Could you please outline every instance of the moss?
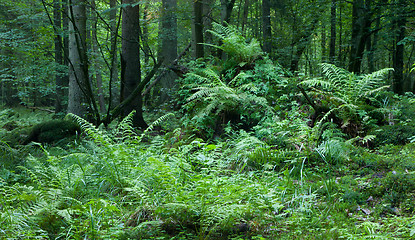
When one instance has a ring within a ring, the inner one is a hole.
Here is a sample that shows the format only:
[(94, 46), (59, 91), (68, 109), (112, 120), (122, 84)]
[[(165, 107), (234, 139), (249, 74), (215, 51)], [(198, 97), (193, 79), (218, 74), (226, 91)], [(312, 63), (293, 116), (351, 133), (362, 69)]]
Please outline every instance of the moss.
[(33, 127), (28, 136), (24, 142), (25, 145), (33, 141), (43, 143), (53, 143), (69, 137), (74, 136), (80, 133), (80, 126), (75, 123), (71, 121), (65, 120), (51, 120), (37, 125)]

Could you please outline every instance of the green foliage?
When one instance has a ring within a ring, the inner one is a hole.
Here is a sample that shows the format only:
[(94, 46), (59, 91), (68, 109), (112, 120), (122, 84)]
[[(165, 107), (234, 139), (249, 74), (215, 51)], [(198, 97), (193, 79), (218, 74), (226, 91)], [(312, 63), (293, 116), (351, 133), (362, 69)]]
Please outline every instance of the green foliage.
[(231, 82), (227, 83), (221, 80), (219, 75), (209, 68), (200, 75), (194, 75), (193, 77), (199, 78), (203, 83), (201, 86), (193, 88), (196, 92), (188, 98), (188, 108), (191, 108), (201, 106), (198, 115), (205, 115), (214, 114), (223, 116), (222, 120), (226, 122), (226, 120), (233, 120), (231, 119), (226, 119), (226, 114), (233, 112), (249, 118), (256, 113), (261, 111), (263, 114), (267, 112), (272, 112), (272, 108), (267, 103), (266, 98), (257, 96), (255, 92), (257, 89), (255, 85), (251, 83), (239, 85), (235, 83), (244, 75), (240, 74), (234, 78)]
[[(233, 27), (214, 24), (213, 35), (218, 37), (223, 43), (219, 46), (209, 45), (220, 49), (229, 56), (223, 61), (215, 59), (210, 63), (206, 63), (199, 60), (189, 64), (190, 71), (181, 82), (182, 87), (178, 93), (179, 102), (186, 98), (184, 109), (191, 113), (196, 113), (192, 121), (194, 127), (205, 131), (209, 137), (215, 134), (221, 135), (225, 124), (230, 123), (235, 127), (249, 129), (254, 126), (265, 116), (272, 116), (275, 112), (270, 103), (275, 104), (289, 82), (283, 76), (283, 71), (280, 66), (263, 57), (258, 43), (254, 40), (249, 42)], [(212, 129), (211, 125), (217, 126)]]
[(331, 114), (335, 114), (343, 120), (343, 125), (347, 125), (351, 122), (357, 122), (361, 123), (367, 115), (363, 108), (366, 104), (366, 102), (371, 100), (376, 101), (373, 97), (373, 95), (389, 87), (383, 84), (383, 77), (393, 69), (388, 68), (360, 76), (356, 75), (334, 65), (326, 63), (321, 64), (321, 65), (324, 78), (319, 78), (308, 80), (301, 82), (301, 85), (307, 86), (312, 88), (314, 92), (323, 97), (321, 101), (330, 110), (325, 113), (320, 122), (321, 123), (327, 120)]
[(232, 59), (231, 61), (242, 66), (251, 63), (263, 54), (259, 43), (256, 39), (252, 39), (249, 43), (235, 27), (230, 25), (226, 26), (216, 23), (212, 23), (212, 30), (208, 30), (212, 35), (216, 36), (220, 40), (222, 44), (218, 46), (210, 44), (204, 44), (213, 47), (220, 49), (228, 55), (228, 57)]
[(410, 142), (411, 137), (415, 136), (415, 127), (412, 123), (410, 124), (398, 123), (398, 124), (382, 126), (376, 129), (373, 129), (370, 133), (377, 137), (371, 141), (371, 147), (378, 147), (382, 145), (390, 144), (399, 145), (404, 145)]

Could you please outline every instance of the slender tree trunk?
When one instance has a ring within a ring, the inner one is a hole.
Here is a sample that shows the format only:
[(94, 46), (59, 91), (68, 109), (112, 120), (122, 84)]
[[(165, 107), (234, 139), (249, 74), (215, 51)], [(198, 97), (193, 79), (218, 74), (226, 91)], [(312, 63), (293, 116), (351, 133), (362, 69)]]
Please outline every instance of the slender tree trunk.
[[(140, 49), (140, 43), (139, 39), (140, 35), (139, 12), (139, 4), (134, 4), (137, 2), (133, 0), (123, 0), (122, 2), (125, 6), (122, 13), (122, 42), (121, 65), (121, 72), (122, 96), (128, 97), (139, 84), (141, 80)], [(133, 126), (141, 128), (146, 128), (147, 126), (143, 118), (142, 109), (142, 97), (140, 93), (130, 104), (124, 107), (124, 116), (128, 114), (135, 109), (136, 113), (133, 119)]]
[(112, 105), (116, 105), (120, 100), (119, 92), (118, 75), (118, 56), (117, 39), (118, 35), (117, 18), (117, 11), (116, 6), (117, 4), (117, 0), (110, 0), (109, 5), (110, 9), (109, 13), (110, 25), (110, 53), (111, 57), (110, 76), (110, 83), (109, 88), (110, 96), (110, 100), (108, 108), (110, 109)]
[(68, 105), (68, 112), (83, 117), (85, 117), (87, 111), (85, 105), (86, 102), (85, 97), (85, 90), (81, 88), (88, 82), (87, 65), (86, 42), (86, 0), (70, 0), (69, 13), (70, 18), (69, 29), (69, 82)]
[(321, 62), (325, 62), (326, 60), (326, 54), (327, 50), (326, 47), (327, 43), (326, 36), (326, 27), (324, 23), (322, 23), (321, 28)]
[(339, 37), (338, 42), (339, 40), (338, 47), (339, 45), (338, 55), (338, 59), (339, 65), (343, 67), (345, 66), (345, 62), (343, 58), (344, 57), (343, 50), (344, 50), (343, 45), (343, 40), (342, 42), (343, 34), (342, 9), (340, 2), (339, 4), (339, 22), (338, 20), (339, 26)]
[(336, 37), (336, 0), (332, 0), (331, 7), (331, 18), (330, 22), (331, 26), (330, 31), (330, 42), (329, 57), (329, 61), (330, 63), (334, 63), (336, 59), (335, 58)]
[[(177, 58), (177, 20), (176, 16), (177, 0), (162, 0), (162, 4), (161, 31), (161, 55), (165, 63), (165, 67), (171, 65), (173, 61)], [(161, 102), (166, 102), (170, 97), (171, 93), (175, 90), (177, 75), (172, 71), (168, 71), (161, 80)]]
[(294, 72), (298, 71), (299, 67), (299, 62), (301, 58), (302, 55), (306, 49), (306, 48), (309, 44), (312, 38), (312, 35), (315, 29), (317, 22), (317, 18), (316, 18), (307, 26), (308, 27), (302, 31), (304, 32), (301, 32), (299, 36), (298, 36), (293, 40), (292, 57), (290, 65), (290, 72)]
[(203, 58), (204, 56), (204, 48), (202, 44), (200, 43), (204, 43), (203, 28), (203, 4), (202, 0), (195, 0), (193, 7), (194, 7), (194, 12), (193, 33), (193, 41), (194, 57), (197, 58)]
[(243, 11), (242, 24), (242, 28), (241, 26), (242, 33), (244, 33), (245, 27), (247, 22), (249, 10), (250, 3), (249, 0), (245, 0)]
[(361, 64), (366, 43), (367, 38), (370, 36), (371, 14), (370, 10), (371, 0), (366, 0), (366, 2), (363, 0), (353, 0), (353, 12), (352, 29), (351, 46), (349, 64), (349, 71), (359, 74), (361, 70)]
[(149, 26), (148, 22), (149, 14), (148, 9), (149, 5), (148, 2), (146, 2), (142, 4), (144, 4), (144, 7), (142, 11), (143, 13), (143, 22), (140, 23), (141, 27), (142, 27), (141, 40), (143, 44), (144, 61), (144, 63), (147, 65), (149, 63), (150, 55), (150, 48), (148, 44), (144, 44), (149, 42), (149, 37), (148, 39), (149, 33)]
[(373, 52), (374, 50), (373, 45), (372, 38), (370, 35), (366, 41), (367, 60), (368, 68), (369, 72), (373, 72), (375, 71), (373, 59)]
[(61, 71), (61, 67), (64, 64), (63, 53), (64, 50), (62, 44), (63, 43), (62, 36), (62, 5), (60, 0), (53, 0), (53, 9), (54, 22), (55, 28), (57, 32), (54, 38), (54, 43), (55, 61), (57, 68), (55, 79), (56, 87), (55, 112), (57, 113), (63, 111), (63, 103), (64, 89), (65, 85), (64, 84), (64, 80), (63, 71)]
[(100, 69), (100, 65), (98, 56), (100, 55), (97, 37), (97, 20), (96, 5), (95, 0), (91, 0), (91, 21), (93, 25), (91, 31), (92, 54), (92, 61), (94, 68), (96, 84), (98, 96), (99, 109), (101, 114), (105, 114), (106, 111), (105, 106), (105, 102), (103, 90), (102, 79), (102, 75)]
[(270, 0), (263, 0), (262, 3), (262, 12), (263, 32), (263, 51), (267, 53), (271, 54), (272, 46), (272, 36), (270, 7)]
[(235, 2), (237, 0), (221, 0), (221, 21), (223, 25), (231, 23), (230, 22), (231, 16)]
[[(204, 0), (203, 3), (203, 17), (204, 37), (204, 42), (210, 44), (214, 44), (213, 40), (213, 36), (210, 32), (206, 31), (212, 29), (212, 21), (213, 17), (212, 13), (214, 8), (214, 0)], [(211, 48), (205, 48), (204, 51), (206, 55), (212, 55), (213, 53), (213, 49)]]
[(401, 16), (396, 22), (396, 25), (397, 33), (395, 38), (395, 42), (393, 58), (393, 66), (394, 70), (393, 75), (394, 78), (393, 83), (393, 90), (395, 93), (402, 94), (409, 89), (405, 89), (404, 73), (404, 44), (399, 43), (405, 38), (405, 32), (406, 18)]

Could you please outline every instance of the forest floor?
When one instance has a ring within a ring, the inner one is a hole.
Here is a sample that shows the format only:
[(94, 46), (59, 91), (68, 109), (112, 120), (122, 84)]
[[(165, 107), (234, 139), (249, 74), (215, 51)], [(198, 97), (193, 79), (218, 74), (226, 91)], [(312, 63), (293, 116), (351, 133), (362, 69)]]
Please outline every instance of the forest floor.
[(281, 148), (267, 144), (246, 131), (225, 129), (223, 135), (207, 141), (181, 126), (179, 117), (171, 117), (170, 126), (138, 136), (129, 130), (128, 120), (117, 127), (110, 126), (110, 130), (86, 124), (82, 119), (75, 119), (81, 126), (83, 132), (76, 136), (44, 143), (22, 144), (22, 140), (29, 135), (32, 126), (52, 119), (52, 115), (41, 111), (32, 112), (22, 109), (2, 109), (0, 113), (1, 158), (0, 181), (0, 239), (287, 239), (415, 239), (415, 143), (399, 145), (387, 144), (372, 148), (359, 144), (344, 145), (341, 141), (328, 141), (324, 152), (299, 141), (293, 148)]

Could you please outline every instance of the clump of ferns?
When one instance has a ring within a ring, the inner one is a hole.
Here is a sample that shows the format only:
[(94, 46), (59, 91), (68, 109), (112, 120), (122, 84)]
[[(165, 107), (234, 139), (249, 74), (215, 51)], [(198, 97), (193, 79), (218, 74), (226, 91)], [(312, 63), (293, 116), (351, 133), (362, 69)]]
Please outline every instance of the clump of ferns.
[(328, 108), (321, 119), (315, 124), (319, 132), (321, 127), (322, 123), (327, 122), (334, 115), (342, 119), (342, 128), (346, 128), (350, 124), (356, 123), (361, 124), (365, 119), (369, 117), (367, 112), (363, 108), (368, 100), (377, 101), (374, 97), (377, 93), (383, 91), (389, 87), (384, 84), (384, 77), (393, 69), (389, 68), (386, 68), (369, 74), (357, 75), (332, 64), (324, 63), (321, 66), (324, 77), (307, 80), (300, 83), (300, 86), (306, 86), (313, 93), (320, 96), (324, 96), (324, 99), (327, 101), (326, 106), (316, 106), (317, 104), (306, 96), (307, 99), (317, 113), (318, 108)]
[(140, 135), (135, 132), (132, 122), (133, 116), (135, 113), (134, 111), (129, 114), (119, 123), (117, 128), (112, 133), (97, 127), (80, 117), (73, 114), (68, 114), (68, 117), (72, 119), (79, 124), (81, 128), (86, 134), (96, 145), (92, 147), (92, 151), (95, 152), (92, 156), (96, 165), (95, 167), (105, 169), (105, 171), (100, 171), (100, 174), (103, 174), (103, 179), (110, 183), (116, 188), (124, 188), (129, 183), (128, 176), (132, 172), (131, 168), (136, 164), (132, 160), (132, 155), (137, 154), (137, 150), (138, 145), (146, 134), (154, 129), (154, 127), (160, 124), (173, 115), (172, 113), (162, 116), (155, 121), (144, 131)]
[(245, 37), (236, 29), (236, 27), (230, 25), (226, 26), (220, 24), (214, 23), (212, 25), (212, 30), (208, 30), (212, 35), (220, 39), (221, 43), (220, 45), (208, 44), (204, 44), (221, 50), (228, 55), (231, 61), (242, 66), (246, 64), (250, 64), (263, 54), (262, 50), (259, 43), (256, 39), (252, 39), (251, 41), (247, 41)]
[(236, 170), (238, 172), (242, 172), (246, 170), (262, 169), (263, 167), (268, 169), (272, 168), (273, 150), (264, 142), (244, 130), (240, 130), (237, 134), (226, 143), (226, 148), (227, 156), (225, 161), (228, 163), (229, 168)]
[[(46, 238), (48, 234), (59, 229), (64, 222), (70, 221), (71, 217), (67, 209), (62, 208), (62, 202), (69, 199), (62, 195), (61, 189), (57, 186), (53, 187), (48, 181), (50, 176), (44, 178), (47, 174), (52, 175), (48, 172), (38, 176), (39, 172), (28, 168), (20, 167), (31, 177), (32, 185), (15, 184), (11, 186), (5, 185), (0, 187), (0, 191), (2, 195), (2, 210), (0, 216), (0, 229), (4, 227), (0, 232), (5, 233), (9, 233), (9, 236), (21, 237), (17, 239), (33, 239), (29, 236), (42, 236)], [(42, 171), (47, 172), (48, 168)], [(35, 235), (30, 235), (35, 233)]]
[(248, 83), (240, 85), (236, 84), (240, 78), (244, 78), (244, 73), (240, 73), (233, 79), (227, 83), (222, 80), (219, 74), (211, 69), (205, 69), (201, 75), (194, 74), (193, 77), (201, 79), (202, 84), (193, 88), (194, 93), (187, 99), (188, 103), (184, 106), (190, 109), (195, 108), (200, 111), (198, 113), (199, 116), (207, 116), (211, 114), (218, 116), (222, 116), (222, 120), (226, 121), (226, 114), (233, 113), (240, 114), (240, 116), (247, 117), (264, 114), (268, 112), (273, 112), (266, 99), (256, 94), (257, 88), (253, 83)]
[(159, 118), (152, 123), (139, 136), (135, 131), (133, 125), (133, 117), (136, 111), (133, 111), (125, 117), (121, 121), (113, 132), (109, 132), (99, 127), (94, 126), (93, 124), (78, 116), (74, 114), (70, 113), (66, 116), (76, 122), (89, 138), (93, 140), (95, 143), (106, 146), (112, 145), (118, 143), (134, 144), (138, 144), (148, 132), (150, 132), (157, 126), (164, 122), (174, 114), (170, 113)]

